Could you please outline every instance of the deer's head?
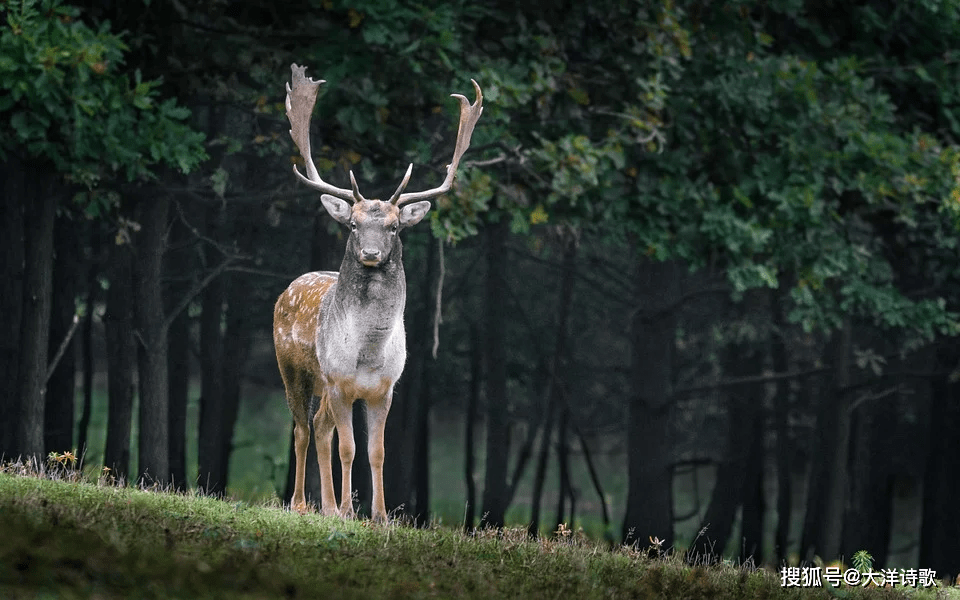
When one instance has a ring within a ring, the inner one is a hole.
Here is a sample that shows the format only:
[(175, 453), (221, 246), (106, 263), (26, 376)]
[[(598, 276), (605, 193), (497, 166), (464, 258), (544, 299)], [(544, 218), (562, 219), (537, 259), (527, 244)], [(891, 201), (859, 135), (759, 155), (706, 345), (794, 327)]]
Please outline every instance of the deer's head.
[(473, 130), (482, 112), (482, 93), (477, 83), (472, 80), (477, 99), (472, 105), (463, 95), (453, 94), (460, 104), (460, 119), (453, 159), (447, 167), (446, 177), (439, 187), (419, 192), (403, 192), (412, 174), (412, 163), (395, 193), (386, 201), (365, 199), (360, 193), (354, 175), (350, 172), (351, 189), (339, 188), (324, 181), (318, 173), (310, 153), (309, 126), (319, 87), (324, 81), (316, 81), (305, 76), (305, 68), (292, 64), (292, 82), (287, 84), (286, 112), (291, 125), (290, 133), (303, 158), (307, 173), (305, 177), (294, 165), (294, 172), (307, 185), (322, 192), (321, 200), (328, 213), (339, 222), (349, 227), (351, 232), (347, 245), (347, 254), (354, 252), (361, 263), (369, 268), (383, 265), (399, 247), (398, 235), (401, 230), (418, 223), (430, 209), (429, 199), (442, 195), (451, 189), (460, 159), (468, 147)]
[(360, 263), (367, 267), (378, 267), (385, 263), (400, 248), (399, 233), (402, 229), (417, 224), (430, 209), (430, 201), (420, 201), (404, 206), (378, 200), (361, 200), (351, 205), (344, 200), (331, 195), (324, 194), (320, 198), (326, 210), (334, 219), (350, 228), (346, 251), (349, 257), (352, 253)]

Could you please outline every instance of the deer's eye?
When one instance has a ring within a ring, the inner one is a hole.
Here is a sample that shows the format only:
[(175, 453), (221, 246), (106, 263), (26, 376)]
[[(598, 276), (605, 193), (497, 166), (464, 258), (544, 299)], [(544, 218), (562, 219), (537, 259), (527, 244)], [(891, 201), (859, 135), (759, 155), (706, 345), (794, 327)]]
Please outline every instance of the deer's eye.
[(352, 233), (357, 231), (357, 226), (356, 222), (351, 222), (350, 225)]
[(391, 233), (396, 234), (398, 230), (398, 226), (397, 224), (393, 224), (391, 228)]

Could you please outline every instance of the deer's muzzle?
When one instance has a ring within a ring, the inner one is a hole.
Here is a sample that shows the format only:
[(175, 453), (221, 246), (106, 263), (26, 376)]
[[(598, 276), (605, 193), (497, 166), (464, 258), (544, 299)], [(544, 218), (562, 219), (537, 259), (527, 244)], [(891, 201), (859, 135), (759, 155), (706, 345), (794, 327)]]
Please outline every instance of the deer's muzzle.
[(361, 249), (360, 256), (360, 260), (363, 265), (370, 267), (374, 267), (379, 266), (382, 261), (383, 255), (382, 251), (378, 249)]

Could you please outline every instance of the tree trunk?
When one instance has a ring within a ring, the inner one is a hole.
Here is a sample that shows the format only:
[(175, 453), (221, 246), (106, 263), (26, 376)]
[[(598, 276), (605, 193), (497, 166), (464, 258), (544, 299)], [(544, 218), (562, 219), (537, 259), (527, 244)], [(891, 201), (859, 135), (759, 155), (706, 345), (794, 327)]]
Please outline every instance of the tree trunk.
[[(50, 322), (49, 357), (55, 357), (60, 347), (71, 333), (76, 307), (81, 250), (77, 233), (77, 223), (64, 214), (55, 220), (54, 234), (53, 289)], [(68, 347), (53, 371), (47, 384), (44, 433), (46, 451), (64, 452), (74, 450), (73, 438), (76, 386), (76, 359), (74, 338), (71, 338)]]
[(561, 406), (558, 427), (557, 455), (558, 471), (558, 494), (556, 515), (553, 529), (554, 533), (559, 530), (561, 524), (567, 524), (566, 500), (570, 499), (570, 526), (573, 527), (573, 518), (574, 498), (569, 473), (569, 445), (568, 441), (569, 419), (569, 410), (568, 406)]
[[(356, 447), (352, 479), (356, 510), (360, 514), (366, 516), (371, 514), (372, 500), (372, 478), (367, 450), (368, 446), (368, 436), (365, 404), (361, 402), (356, 402), (353, 407), (354, 436)], [(338, 453), (334, 453), (337, 457), (334, 462), (339, 462)]]
[(851, 498), (847, 504), (844, 525), (842, 555), (848, 558), (861, 549), (869, 549), (876, 565), (886, 566), (891, 534), (893, 502), (893, 467), (892, 454), (895, 450), (889, 442), (895, 434), (893, 421), (886, 415), (898, 414), (897, 403), (893, 401), (868, 401), (856, 409), (852, 427), (853, 447), (851, 451)]
[(25, 248), (25, 274), (23, 290), (23, 307), (19, 333), (21, 358), (17, 381), (20, 403), (18, 430), (18, 450), (22, 457), (42, 462), (45, 455), (44, 442), (45, 398), (51, 309), (54, 235), (54, 227), (57, 199), (49, 185), (42, 184), (50, 179), (47, 173), (34, 172), (27, 175), (24, 214)]
[(614, 541), (611, 529), (609, 511), (606, 497), (604, 493), (595, 467), (592, 459), (588, 443), (579, 428), (574, 423), (574, 428), (580, 443), (581, 448), (591, 481), (596, 492), (602, 509), (602, 521), (604, 526), (603, 537), (609, 548), (613, 547)]
[(846, 389), (850, 384), (850, 361), (852, 337), (852, 323), (847, 317), (841, 330), (835, 333), (831, 342), (831, 355), (833, 367), (833, 379), (827, 395), (821, 400), (817, 420), (819, 434), (818, 445), (811, 471), (801, 557), (803, 561), (813, 561), (815, 555), (826, 561), (831, 561), (840, 557), (844, 509), (847, 496), (847, 466), (849, 455), (851, 420), (851, 398)]
[[(960, 498), (960, 454), (957, 450), (960, 427), (960, 382), (952, 381), (948, 375), (938, 375), (931, 383), (931, 402), (929, 435), (930, 447), (925, 468), (919, 560), (919, 564), (926, 568), (935, 569), (938, 578), (945, 577), (952, 582), (960, 567), (960, 522), (956, 516), (957, 498)], [(941, 350), (938, 362), (947, 371), (957, 365), (957, 352), (952, 348)]]
[(418, 340), (414, 350), (421, 356), (419, 363), (420, 372), (413, 376), (419, 376), (419, 395), (415, 403), (415, 436), (413, 446), (413, 489), (415, 500), (413, 514), (418, 524), (428, 524), (430, 517), (430, 471), (429, 452), (432, 366), (434, 362), (429, 341), (432, 321), (430, 317), (439, 307), (435, 306), (436, 288), (439, 284), (437, 263), (438, 257), (437, 247), (442, 241), (429, 236), (427, 243), (426, 265), (421, 286), (423, 301), (414, 326), (417, 330), (414, 334)]
[(833, 428), (829, 439), (835, 440), (834, 451), (826, 456), (833, 456), (831, 468), (827, 474), (826, 507), (821, 537), (823, 541), (821, 557), (827, 560), (838, 558), (840, 554), (843, 528), (843, 519), (849, 481), (847, 469), (850, 445), (852, 396), (846, 391), (851, 382), (850, 364), (852, 339), (852, 324), (849, 317), (845, 320), (839, 335), (838, 356), (836, 360), (834, 391), (835, 402), (833, 418), (825, 425)]
[(502, 220), (486, 226), (486, 257), (487, 269), (484, 301), (485, 363), (487, 369), (486, 388), (487, 413), (486, 426), (486, 460), (481, 514), (482, 524), (494, 527), (503, 527), (505, 519), (507, 492), (507, 470), (509, 451), (509, 430), (505, 341), (507, 309), (504, 299), (507, 295), (505, 274), (506, 266), (506, 256), (505, 243), (508, 231), (506, 222)]
[[(223, 360), (223, 339), (222, 324), (225, 286), (222, 277), (216, 277), (202, 291), (202, 311), (200, 319), (200, 344), (201, 388), (198, 439), (198, 487), (206, 493), (219, 496), (225, 492), (225, 482), (219, 478), (223, 470), (222, 463), (224, 413), (223, 386), (224, 367)], [(207, 236), (213, 239), (220, 237), (218, 231), (221, 227), (218, 222), (221, 217), (219, 207), (209, 207), (206, 214)], [(207, 270), (214, 268), (214, 264), (205, 264)]]
[(133, 276), (134, 250), (130, 243), (112, 245), (108, 253), (110, 266), (108, 274), (110, 285), (106, 294), (107, 305), (104, 320), (107, 361), (108, 391), (108, 409), (106, 443), (104, 453), (104, 464), (116, 478), (126, 480), (130, 472), (131, 432), (133, 404), (135, 389), (134, 373), (137, 350), (134, 334), (134, 318), (133, 299), (134, 293)]
[(482, 374), (482, 351), (478, 327), (475, 322), (470, 324), (470, 385), (467, 400), (464, 441), (465, 449), (464, 473), (466, 489), (466, 502), (464, 520), (464, 528), (468, 533), (475, 528), (476, 510), (475, 454), (474, 441), (475, 426), (478, 419), (479, 398)]
[[(249, 354), (251, 339), (250, 325), (244, 301), (244, 290), (249, 288), (247, 278), (238, 274), (233, 274), (227, 282), (229, 303), (224, 341), (223, 369), (224, 373), (223, 403), (224, 407), (222, 429), (221, 470), (217, 478), (224, 482), (225, 489), (229, 482), (229, 466), (233, 448), (233, 442), (240, 402), (242, 374)], [(241, 234), (241, 238), (249, 243), (249, 234)]]
[(97, 222), (88, 227), (91, 251), (91, 255), (86, 274), (85, 290), (86, 294), (85, 302), (87, 309), (87, 316), (82, 325), (81, 338), (82, 366), (83, 370), (82, 385), (82, 403), (81, 414), (78, 425), (78, 456), (87, 457), (89, 428), (92, 413), (93, 379), (96, 364), (93, 347), (93, 326), (99, 295), (100, 285), (98, 279), (101, 267), (101, 250), (100, 228)]
[(632, 350), (631, 368), (632, 389), (627, 399), (627, 432), (628, 492), (622, 534), (626, 544), (646, 544), (649, 537), (655, 536), (662, 540), (665, 549), (673, 545), (672, 467), (674, 451), (670, 443), (672, 422), (670, 414), (676, 329), (676, 310), (679, 299), (679, 266), (673, 262), (655, 262), (643, 259), (638, 265), (635, 280), (635, 293), (638, 305), (631, 322)]
[[(720, 461), (711, 498), (701, 526), (706, 528), (705, 534), (699, 537), (693, 548), (693, 556), (699, 561), (711, 563), (720, 561), (731, 538), (738, 509), (743, 505), (742, 516), (743, 523), (757, 519), (757, 515), (747, 513), (748, 506), (743, 499), (753, 496), (760, 479), (750, 464), (751, 451), (757, 451), (756, 444), (761, 444), (758, 468), (762, 465), (762, 439), (755, 441), (755, 437), (762, 434), (762, 387), (758, 384), (744, 384), (730, 387), (727, 391), (728, 399), (727, 449), (725, 457)], [(755, 348), (746, 343), (734, 343), (725, 350), (724, 376), (735, 378), (757, 375), (761, 372), (762, 360)], [(744, 544), (738, 544), (738, 553), (753, 554)], [(749, 543), (757, 545), (757, 538), (753, 538)], [(755, 537), (758, 532), (754, 531), (750, 534)], [(752, 473), (754, 481), (749, 480)]]
[[(313, 221), (313, 235), (311, 241), (309, 266), (310, 270), (321, 270), (334, 271), (338, 270), (343, 258), (344, 252), (341, 241), (336, 234), (330, 233), (329, 226), (332, 221), (328, 214), (325, 210), (318, 208)], [(335, 227), (341, 227), (337, 223)]]
[(803, 562), (811, 565), (822, 541), (818, 537), (823, 516), (824, 506), (823, 502), (824, 498), (825, 473), (832, 463), (832, 459), (823, 455), (826, 430), (819, 425), (832, 418), (832, 400), (828, 395), (826, 383), (817, 378), (811, 378), (808, 385), (801, 385), (796, 405), (816, 407), (816, 424), (810, 444), (810, 464), (806, 477), (807, 481), (803, 523), (800, 537), (799, 558)]
[(189, 391), (190, 367), (190, 321), (188, 313), (184, 311), (175, 317), (170, 326), (167, 362), (169, 389), (169, 450), (170, 478), (175, 490), (186, 490), (190, 484), (187, 473), (186, 440), (186, 422)]
[[(173, 486), (179, 490), (186, 490), (190, 482), (187, 471), (186, 442), (186, 422), (189, 393), (191, 344), (190, 335), (190, 317), (186, 309), (173, 317), (169, 327), (167, 361), (169, 388), (169, 452), (170, 478)], [(165, 313), (169, 315), (191, 287), (190, 281), (195, 269), (190, 241), (191, 234), (181, 219), (174, 219), (170, 227), (170, 248), (164, 255), (164, 267), (170, 281)], [(190, 205), (181, 204), (180, 209), (186, 212), (190, 210)], [(194, 215), (188, 213), (187, 220)]]
[(540, 445), (531, 493), (531, 514), (528, 526), (528, 534), (532, 537), (539, 537), (540, 529), (542, 494), (550, 450), (551, 440), (553, 435), (555, 404), (550, 400), (546, 408), (547, 412), (541, 436)]
[(18, 376), (21, 357), (20, 338), (20, 328), (23, 306), (24, 260), (24, 219), (23, 210), (29, 203), (24, 186), (27, 175), (24, 164), (11, 152), (4, 163), (0, 164), (0, 175), (2, 179), (2, 196), (0, 202), (0, 256), (5, 282), (0, 287), (0, 313), (4, 316), (0, 321), (0, 460), (15, 458), (19, 453), (17, 446), (17, 424), (19, 419), (20, 399), (18, 387)]
[[(414, 445), (414, 489), (415, 503), (414, 508), (415, 522), (422, 525), (428, 524), (430, 519), (430, 467), (429, 456), (430, 416), (431, 397), (430, 388), (431, 358), (426, 356), (422, 360), (421, 374), (420, 397), (417, 402), (416, 419), (416, 437)], [(428, 350), (426, 344), (421, 349), (425, 354)]]
[[(776, 390), (773, 402), (773, 422), (776, 435), (777, 508), (777, 522), (774, 537), (774, 552), (775, 564), (783, 565), (788, 556), (792, 504), (791, 463), (789, 422), (790, 392), (790, 382), (782, 379), (776, 382)], [(771, 339), (771, 356), (774, 373), (788, 373), (789, 364), (784, 336), (786, 322), (783, 313), (784, 296), (771, 292), (771, 309), (776, 330)]]
[(169, 402), (166, 358), (168, 342), (162, 291), (162, 265), (170, 199), (162, 196), (139, 199), (138, 204), (138, 219), (141, 229), (137, 236), (137, 259), (135, 283), (135, 312), (140, 345), (138, 354), (139, 378), (139, 415), (138, 480), (145, 483), (169, 483)]
[[(763, 391), (761, 386), (755, 384), (753, 397), (749, 400), (753, 403), (751, 420), (743, 423), (742, 428), (745, 432), (748, 440), (747, 454), (743, 466), (745, 471), (741, 505), (742, 523), (739, 553), (741, 565), (751, 560), (758, 566), (764, 563), (762, 553), (763, 549), (765, 501), (763, 472), (765, 460), (764, 442), (765, 420), (762, 402)], [(755, 363), (759, 366), (761, 362), (759, 355)]]
[[(574, 231), (565, 231), (562, 237), (563, 255), (560, 273), (557, 313), (554, 325), (556, 335), (554, 347), (548, 371), (548, 376), (544, 393), (546, 408), (546, 414), (533, 486), (531, 502), (531, 518), (528, 524), (528, 533), (535, 538), (539, 535), (542, 489), (548, 460), (550, 443), (552, 436), (554, 413), (561, 411), (560, 424), (558, 463), (561, 467), (561, 493), (564, 489), (567, 463), (566, 450), (566, 423), (569, 409), (561, 394), (561, 375), (562, 363), (566, 355), (567, 333), (576, 269), (577, 240)], [(561, 522), (565, 510), (563, 506), (564, 496), (562, 492), (558, 500), (557, 525)]]
[(385, 427), (385, 459), (383, 472), (385, 501), (388, 512), (398, 511), (409, 515), (414, 507), (412, 479), (413, 469), (413, 438), (411, 434), (415, 426), (415, 411), (413, 406), (420, 380), (411, 374), (418, 370), (419, 354), (411, 354), (400, 380), (395, 389), (395, 395)]

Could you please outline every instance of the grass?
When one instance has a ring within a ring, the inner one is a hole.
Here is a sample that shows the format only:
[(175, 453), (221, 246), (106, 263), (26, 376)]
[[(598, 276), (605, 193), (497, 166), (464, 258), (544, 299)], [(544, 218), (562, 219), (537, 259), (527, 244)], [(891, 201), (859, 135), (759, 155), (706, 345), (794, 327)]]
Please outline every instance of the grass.
[[(230, 481), (227, 492), (231, 498), (253, 504), (269, 503), (285, 486), (290, 434), (290, 418), (281, 385), (261, 385), (245, 382), (243, 388), (230, 466)], [(571, 449), (571, 477), (577, 493), (577, 513), (572, 528), (582, 528), (594, 540), (619, 537), (627, 490), (625, 441), (622, 435), (609, 433), (588, 439), (612, 517), (609, 529), (601, 521), (601, 506), (587, 476), (582, 454), (575, 442)], [(430, 446), (430, 480), (431, 518), (451, 527), (462, 526), (466, 493), (463, 471), (464, 454), (462, 414), (438, 406), (432, 415)], [(708, 464), (676, 475), (673, 481), (674, 511), (691, 517), (674, 525), (674, 548), (685, 550), (699, 533), (714, 484), (715, 467)], [(894, 500), (894, 528), (885, 568), (918, 567), (921, 488), (911, 480), (904, 480)], [(107, 416), (107, 397), (102, 373), (95, 379), (89, 445), (84, 460), (89, 474), (95, 478), (103, 458)], [(196, 477), (199, 383), (191, 381), (187, 413), (187, 477)], [(794, 473), (793, 492), (792, 536), (788, 547), (791, 563), (798, 561), (799, 534), (806, 506), (805, 476)], [(515, 497), (506, 514), (507, 525), (522, 526), (529, 521), (533, 469), (531, 465), (521, 480)], [(757, 559), (773, 560), (773, 534), (776, 526), (776, 480), (772, 472), (765, 473), (767, 508), (765, 515), (765, 541)], [(551, 459), (544, 488), (541, 530), (547, 533), (553, 526), (558, 484), (556, 463)], [(475, 475), (478, 493), (482, 491), (484, 440), (481, 425), (477, 437)], [(739, 554), (739, 517), (725, 552), (729, 557)], [(137, 419), (133, 419), (131, 472), (136, 473)], [(355, 481), (369, 477), (369, 473), (358, 468), (354, 472)], [(511, 462), (513, 466), (518, 444), (513, 444)], [(274, 363), (266, 362), (263, 370), (275, 369)], [(317, 469), (314, 462), (308, 468)]]
[(837, 598), (934, 598), (932, 591), (782, 588), (777, 573), (732, 565), (690, 566), (679, 557), (652, 558), (629, 547), (608, 551), (569, 530), (553, 537), (531, 541), (522, 529), (488, 530), (470, 534), (442, 527), (417, 529), (395, 522), (384, 524), (294, 513), (276, 503), (250, 504), (199, 496), (128, 488), (88, 481), (69, 469), (53, 468), (41, 476), (16, 466), (7, 466), (0, 475), (0, 597), (16, 599), (55, 598), (450, 598)]
[[(230, 463), (227, 493), (233, 498), (251, 503), (266, 503), (282, 492), (286, 482), (291, 420), (281, 385), (270, 387), (247, 383), (243, 386)], [(432, 415), (430, 449), (430, 494), (432, 516), (451, 526), (460, 526), (463, 520), (466, 494), (463, 470), (464, 457), (462, 416), (438, 410)], [(576, 526), (584, 528), (591, 537), (601, 539), (606, 532), (602, 523), (600, 504), (590, 484), (578, 444), (571, 449), (571, 476), (578, 493)], [(622, 452), (607, 453), (592, 440), (595, 461), (603, 483), (616, 535), (623, 514), (626, 486)], [(102, 466), (107, 420), (107, 393), (101, 380), (94, 387), (88, 449), (83, 460), (93, 474)], [(192, 381), (189, 389), (186, 424), (187, 479), (197, 477), (197, 431), (199, 415), (199, 382)], [(528, 523), (534, 467), (530, 465), (522, 479), (515, 499), (507, 513), (507, 522), (519, 525)], [(543, 497), (543, 527), (551, 527), (557, 498), (558, 476), (555, 461), (551, 461), (547, 471)], [(481, 492), (484, 463), (484, 439), (481, 426), (477, 432), (475, 479)], [(129, 472), (136, 473), (138, 429), (135, 418), (131, 435), (131, 461)], [(355, 468), (354, 478), (369, 478), (369, 472)], [(308, 469), (316, 469), (315, 463), (309, 463)], [(63, 447), (59, 452), (71, 450)]]
[[(281, 385), (264, 386), (244, 383), (230, 467), (229, 497), (252, 504), (263, 504), (276, 497), (285, 484), (290, 434), (290, 418)], [(611, 527), (605, 530), (601, 517), (601, 507), (587, 476), (585, 464), (576, 442), (571, 449), (571, 476), (578, 495), (575, 529), (583, 528), (592, 539), (601, 540), (608, 536), (617, 538), (624, 511), (627, 487), (624, 440), (620, 434), (591, 437), (591, 447), (610, 511)], [(455, 528), (463, 523), (466, 490), (463, 472), (463, 422), (460, 413), (437, 409), (432, 416), (430, 451), (430, 491), (432, 518)], [(675, 547), (681, 550), (689, 546), (700, 531), (714, 482), (715, 467), (705, 466), (676, 476), (673, 485), (676, 513), (696, 516), (674, 525)], [(886, 567), (918, 567), (919, 487), (913, 486), (906, 495), (899, 494), (895, 500), (894, 532)], [(84, 460), (94, 478), (101, 462), (106, 432), (107, 402), (105, 383), (100, 377), (94, 387), (90, 443)], [(187, 417), (187, 477), (196, 477), (199, 383), (193, 380), (190, 387)], [(521, 481), (516, 496), (506, 515), (508, 525), (525, 525), (529, 520), (533, 469), (530, 465)], [(806, 500), (804, 476), (795, 476), (790, 552), (795, 561)], [(551, 460), (544, 489), (542, 531), (552, 529), (558, 486), (556, 463)], [(776, 515), (772, 508), (766, 511), (765, 540), (761, 556), (771, 561)], [(479, 493), (482, 489), (484, 451), (481, 425), (477, 437), (475, 477)], [(766, 475), (768, 506), (775, 507), (776, 481), (770, 472)], [(728, 555), (738, 554), (739, 518), (727, 548)], [(131, 447), (137, 448), (137, 424), (134, 418)], [(368, 478), (368, 472), (356, 469), (354, 478)], [(136, 472), (136, 451), (131, 458), (131, 472)], [(274, 364), (266, 363), (265, 369), (275, 368)], [(315, 470), (315, 462), (307, 466)]]
[[(266, 503), (282, 494), (287, 475), (290, 428), (290, 419), (282, 391), (264, 389), (250, 384), (242, 396), (229, 472), (228, 496), (249, 503)], [(462, 438), (463, 423), (449, 414), (433, 415), (431, 427), (430, 472), (431, 517), (448, 526), (457, 527), (463, 523), (466, 493), (463, 471), (464, 453)], [(578, 493), (576, 526), (584, 529), (590, 537), (600, 540), (606, 535), (618, 536), (626, 490), (622, 453), (595, 452), (594, 459), (603, 482), (612, 521), (612, 531), (605, 530), (601, 517), (601, 507), (587, 477), (586, 467), (577, 448), (571, 448), (571, 476)], [(106, 422), (106, 392), (98, 388), (94, 393), (91, 426), (91, 445), (84, 458), (88, 473), (95, 474), (102, 464)], [(521, 526), (529, 522), (531, 492), (534, 467), (529, 466), (518, 487), (517, 496), (506, 512), (506, 523)], [(558, 477), (555, 461), (551, 461), (547, 469), (543, 495), (543, 514), (541, 524), (545, 531), (552, 526), (557, 495)], [(187, 474), (196, 476), (197, 462), (196, 426), (199, 411), (196, 394), (191, 393), (187, 416)], [(479, 494), (482, 490), (484, 455), (483, 435), (478, 435), (475, 460), (475, 480)], [(369, 478), (369, 472), (355, 467), (354, 478)], [(135, 418), (130, 447), (137, 448), (137, 434)], [(136, 454), (134, 450), (129, 473), (136, 473)], [(306, 468), (315, 470), (317, 465), (311, 461)], [(511, 466), (516, 457), (511, 455)]]

